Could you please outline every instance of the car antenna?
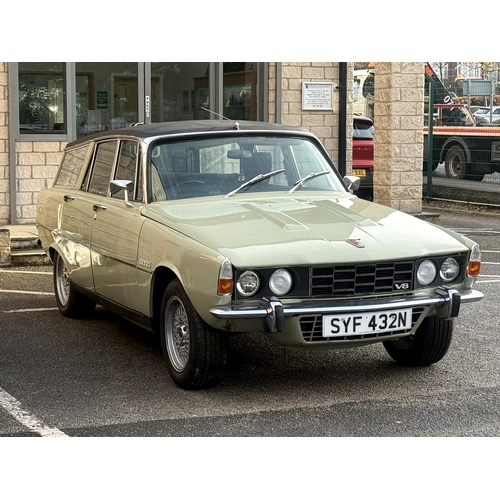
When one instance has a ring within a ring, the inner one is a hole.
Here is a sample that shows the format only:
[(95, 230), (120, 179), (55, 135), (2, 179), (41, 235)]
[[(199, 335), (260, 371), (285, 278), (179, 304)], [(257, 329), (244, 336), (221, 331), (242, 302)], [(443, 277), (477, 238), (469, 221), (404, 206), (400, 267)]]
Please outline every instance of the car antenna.
[[(229, 121), (233, 121), (233, 120), (230, 119), (222, 115), (204, 107), (201, 107), (202, 110), (206, 111), (224, 119)], [(235, 121), (234, 122), (234, 125), (236, 130), (239, 130), (240, 125), (239, 122)]]

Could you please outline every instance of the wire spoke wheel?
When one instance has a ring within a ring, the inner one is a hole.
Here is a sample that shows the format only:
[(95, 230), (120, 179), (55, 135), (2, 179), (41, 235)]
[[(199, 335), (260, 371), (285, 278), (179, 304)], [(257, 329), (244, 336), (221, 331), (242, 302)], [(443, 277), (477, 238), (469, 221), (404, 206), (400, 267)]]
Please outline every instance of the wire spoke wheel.
[(213, 328), (204, 322), (195, 309), (179, 280), (174, 280), (166, 287), (161, 304), (160, 335), (163, 355), (169, 374), (177, 385), (186, 389), (197, 389), (209, 387), (217, 384), (223, 378), (227, 354), (227, 335), (219, 330)]
[(57, 252), (54, 256), (53, 276), (53, 280), (56, 302), (61, 313), (66, 316), (75, 318), (80, 317), (86, 317), (94, 311), (96, 304), (94, 301), (83, 295), (77, 290), (71, 280), (69, 271), (62, 257)]
[(66, 306), (68, 303), (70, 295), (70, 286), (71, 286), (67, 269), (62, 258), (58, 257), (56, 261), (55, 270), (55, 274), (56, 292), (60, 301), (61, 305)]
[(177, 297), (173, 297), (168, 300), (165, 321), (165, 332), (168, 355), (175, 370), (182, 372), (185, 368), (189, 359), (190, 341), (190, 334), (188, 318), (185, 308), (181, 300)]

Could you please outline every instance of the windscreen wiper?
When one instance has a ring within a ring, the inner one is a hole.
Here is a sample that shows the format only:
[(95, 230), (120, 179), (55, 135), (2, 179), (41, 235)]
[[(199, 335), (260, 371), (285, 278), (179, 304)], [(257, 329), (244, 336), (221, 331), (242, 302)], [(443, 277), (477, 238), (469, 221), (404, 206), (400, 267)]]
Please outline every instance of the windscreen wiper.
[(226, 195), (225, 198), (227, 198), (238, 192), (243, 189), (254, 184), (261, 182), (261, 181), (276, 175), (284, 172), (286, 170), (284, 169), (280, 169), (275, 171), (274, 171), (264, 174), (260, 174), (254, 177)]
[(330, 173), (329, 169), (324, 171), (314, 172), (316, 173), (311, 173), (295, 182), (294, 185), (287, 194), (291, 194), (295, 191), (299, 189), (304, 183), (313, 178)]

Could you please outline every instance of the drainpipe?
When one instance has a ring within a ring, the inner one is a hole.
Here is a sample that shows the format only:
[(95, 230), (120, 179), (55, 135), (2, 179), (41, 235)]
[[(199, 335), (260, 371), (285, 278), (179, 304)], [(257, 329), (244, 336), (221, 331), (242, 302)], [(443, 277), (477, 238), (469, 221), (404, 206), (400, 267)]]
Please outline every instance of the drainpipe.
[(14, 225), (17, 224), (17, 180), (16, 165), (17, 161), (16, 156), (16, 139), (19, 129), (19, 111), (17, 99), (18, 92), (14, 90), (18, 84), (17, 76), (18, 70), (18, 63), (8, 63), (9, 98), (9, 186), (10, 212), (10, 224)]
[(337, 168), (342, 177), (346, 175), (346, 145), (347, 137), (346, 132), (347, 110), (347, 62), (339, 62), (339, 124), (338, 147), (338, 153)]
[(433, 117), (434, 95), (434, 81), (430, 76), (425, 73), (425, 78), (429, 84), (429, 98), (428, 121), (427, 148), (427, 197), (432, 199), (433, 195), (433, 178), (432, 180), (433, 172), (432, 166), (433, 158)]
[(282, 63), (277, 61), (276, 66), (276, 86), (275, 90), (276, 94), (275, 99), (275, 120), (277, 124), (282, 124)]

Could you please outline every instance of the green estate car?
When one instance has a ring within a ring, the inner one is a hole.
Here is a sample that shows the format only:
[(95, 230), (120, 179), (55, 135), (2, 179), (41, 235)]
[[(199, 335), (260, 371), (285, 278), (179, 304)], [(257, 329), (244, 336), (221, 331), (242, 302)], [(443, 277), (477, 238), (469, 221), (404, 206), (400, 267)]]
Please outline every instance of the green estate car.
[(269, 123), (221, 120), (200, 120), (143, 125), (96, 134), (68, 143), (53, 186), (38, 193), (37, 224), (41, 243), (53, 262), (55, 297), (62, 315), (73, 317), (91, 314), (97, 303), (160, 335), (166, 365), (173, 380), (182, 388), (202, 388), (216, 384), (223, 377), (229, 336), (259, 331), (280, 346), (307, 349), (336, 349), (382, 342), (392, 359), (404, 365), (426, 365), (437, 362), (446, 354), (452, 337), (453, 322), (462, 303), (478, 301), (484, 296), (471, 288), (480, 271), (480, 247), (470, 239), (392, 209), (363, 200), (350, 193), (360, 180), (352, 177), (341, 178), (318, 139), (306, 129)]

